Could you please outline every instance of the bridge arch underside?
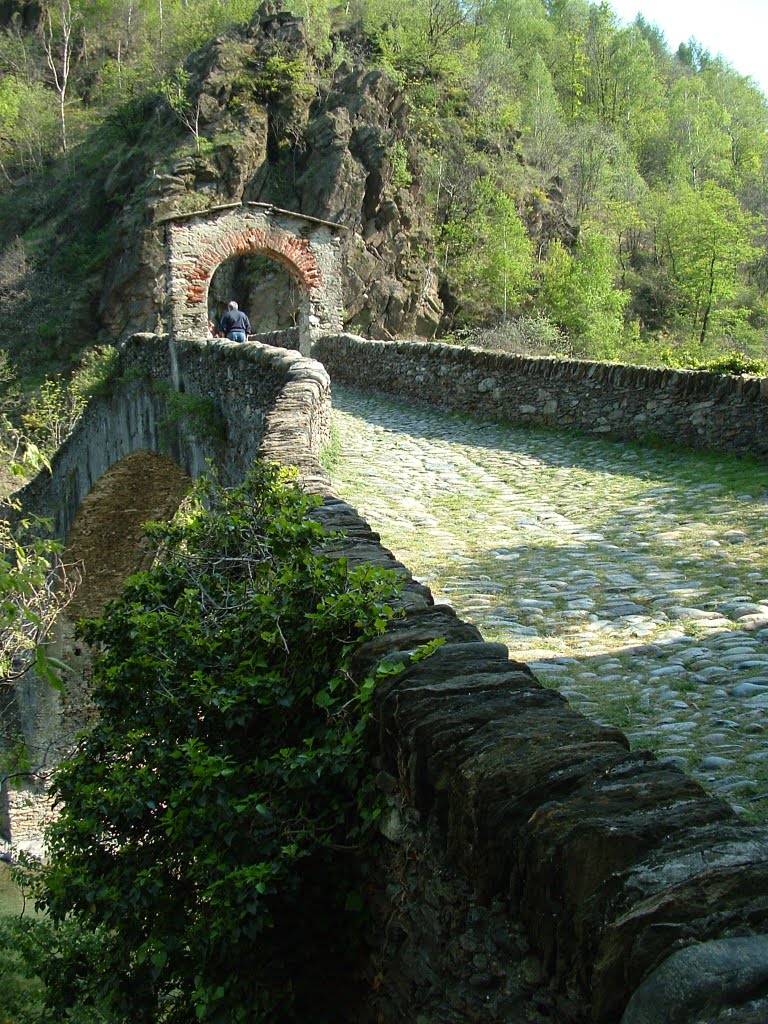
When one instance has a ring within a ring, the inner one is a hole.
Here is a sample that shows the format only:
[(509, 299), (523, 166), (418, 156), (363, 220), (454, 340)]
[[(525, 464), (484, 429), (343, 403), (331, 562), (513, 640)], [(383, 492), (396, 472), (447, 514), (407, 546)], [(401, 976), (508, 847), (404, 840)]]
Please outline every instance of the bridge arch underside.
[(173, 335), (178, 338), (200, 338), (206, 336), (211, 298), (210, 288), (213, 277), (219, 267), (233, 259), (251, 256), (265, 257), (284, 268), (294, 283), (301, 298), (296, 309), (300, 351), (308, 355), (313, 335), (338, 331), (342, 322), (341, 283), (337, 239), (331, 226), (307, 221), (295, 215), (282, 215), (268, 208), (254, 209), (243, 207), (220, 214), (197, 215), (167, 224), (169, 286)]
[(151, 450), (139, 450), (126, 455), (107, 469), (80, 503), (69, 528), (62, 559), (70, 576), (77, 573), (80, 581), (69, 604), (58, 617), (49, 651), (69, 666), (60, 692), (41, 684), (33, 673), (28, 673), (11, 692), (0, 694), (0, 754), (21, 741), (31, 773), (20, 778), (12, 790), (5, 786), (0, 793), (0, 843), (8, 842), (37, 854), (40, 847), (40, 827), (51, 814), (46, 795), (48, 772), (70, 752), (80, 731), (92, 721), (92, 652), (77, 636), (78, 619), (102, 614), (108, 601), (118, 596), (128, 576), (150, 566), (156, 552), (144, 529), (144, 522), (171, 520), (191, 486), (191, 480), (172, 458)]
[(107, 601), (118, 596), (127, 577), (151, 564), (155, 551), (142, 526), (148, 521), (166, 521), (172, 518), (191, 486), (191, 479), (170, 456), (143, 448), (127, 455), (111, 466), (99, 479), (77, 509), (67, 537), (64, 557), (65, 563), (79, 566), (81, 582), (67, 610), (68, 619), (100, 615)]

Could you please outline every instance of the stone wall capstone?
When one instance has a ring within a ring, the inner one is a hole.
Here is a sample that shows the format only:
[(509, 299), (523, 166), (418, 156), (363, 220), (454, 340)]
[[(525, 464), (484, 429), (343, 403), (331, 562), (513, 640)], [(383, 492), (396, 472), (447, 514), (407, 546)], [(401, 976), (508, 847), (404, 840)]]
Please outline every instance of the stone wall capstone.
[(445, 344), (401, 341), (370, 341), (348, 334), (322, 336), (313, 343), (313, 354), (326, 366), (334, 381), (416, 399), (442, 408), (528, 426), (544, 426), (632, 440), (662, 440), (673, 444), (768, 457), (768, 378), (723, 375), (708, 372), (650, 368), (572, 360), (516, 356)]

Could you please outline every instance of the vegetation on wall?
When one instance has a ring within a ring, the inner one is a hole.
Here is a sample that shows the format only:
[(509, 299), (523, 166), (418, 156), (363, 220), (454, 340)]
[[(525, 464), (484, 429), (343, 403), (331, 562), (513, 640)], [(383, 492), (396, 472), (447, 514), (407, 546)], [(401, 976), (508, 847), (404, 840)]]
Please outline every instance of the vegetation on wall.
[(378, 812), (376, 792), (363, 751), (372, 681), (357, 686), (346, 671), (348, 657), (358, 641), (383, 630), (392, 613), (395, 574), (368, 565), (357, 568), (322, 554), (324, 532), (308, 516), (313, 503), (276, 468), (260, 464), (242, 486), (228, 490), (208, 481), (176, 523), (152, 528), (163, 554), (151, 571), (137, 575), (101, 619), (87, 624), (83, 635), (101, 650), (96, 670), (99, 719), (55, 777), (54, 790), (62, 813), (49, 832), (50, 864), (43, 870), (38, 894), (52, 920), (100, 937), (99, 955), (88, 959), (64, 943), (42, 968), (50, 1005), (62, 1020), (74, 998), (101, 1021), (214, 1021), (337, 1020), (357, 953), (356, 927), (362, 923), (360, 890), (367, 841)]

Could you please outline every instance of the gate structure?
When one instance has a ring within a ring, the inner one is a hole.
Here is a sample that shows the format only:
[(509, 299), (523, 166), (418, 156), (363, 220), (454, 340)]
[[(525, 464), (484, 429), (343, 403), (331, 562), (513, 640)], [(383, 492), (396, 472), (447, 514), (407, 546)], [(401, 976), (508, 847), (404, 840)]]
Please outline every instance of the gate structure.
[(300, 351), (308, 356), (313, 337), (341, 330), (343, 321), (339, 243), (343, 227), (329, 222), (280, 209), (267, 204), (251, 202), (220, 207), (207, 211), (165, 218), (167, 266), (167, 285), (170, 304), (170, 330), (173, 338), (205, 338), (207, 331), (209, 286), (214, 273), (221, 264), (232, 258), (249, 254), (265, 256), (283, 266), (297, 284), (303, 297), (299, 320)]

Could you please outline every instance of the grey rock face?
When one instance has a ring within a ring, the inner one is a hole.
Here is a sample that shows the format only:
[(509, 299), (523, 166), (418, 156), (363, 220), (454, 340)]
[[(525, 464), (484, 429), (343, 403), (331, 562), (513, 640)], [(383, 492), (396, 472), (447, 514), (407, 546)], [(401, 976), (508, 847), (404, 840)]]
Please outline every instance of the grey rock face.
[(692, 1024), (699, 1021), (713, 1023), (726, 1020), (735, 1024), (757, 1024), (768, 1019), (768, 939), (764, 935), (740, 938), (728, 938), (690, 946), (671, 956), (647, 978), (634, 994), (621, 1020), (621, 1024)]
[[(201, 99), (203, 152), (178, 155), (181, 129), (160, 106), (156, 112), (177, 148), (176, 155), (150, 163), (133, 156), (115, 167), (105, 187), (107, 198), (130, 196), (121, 213), (120, 229), (100, 307), (101, 320), (111, 335), (124, 339), (134, 332), (165, 330), (164, 230), (158, 222), (170, 216), (240, 202), (264, 202), (346, 227), (341, 243), (345, 324), (370, 337), (388, 338), (400, 333), (432, 337), (444, 310), (424, 257), (430, 236), (421, 210), (417, 167), (408, 165), (413, 183), (406, 188), (394, 175), (394, 153), (407, 153), (407, 113), (401, 93), (384, 72), (344, 63), (329, 77), (307, 41), (302, 21), (264, 6), (248, 28), (221, 36), (193, 57), (189, 67)], [(251, 317), (255, 331), (291, 328), (295, 300), (291, 280), (276, 263), (267, 288), (259, 287), (264, 274), (253, 276), (248, 260), (240, 259), (234, 269), (227, 263), (220, 286), (211, 284), (211, 308), (218, 310), (234, 294)]]

